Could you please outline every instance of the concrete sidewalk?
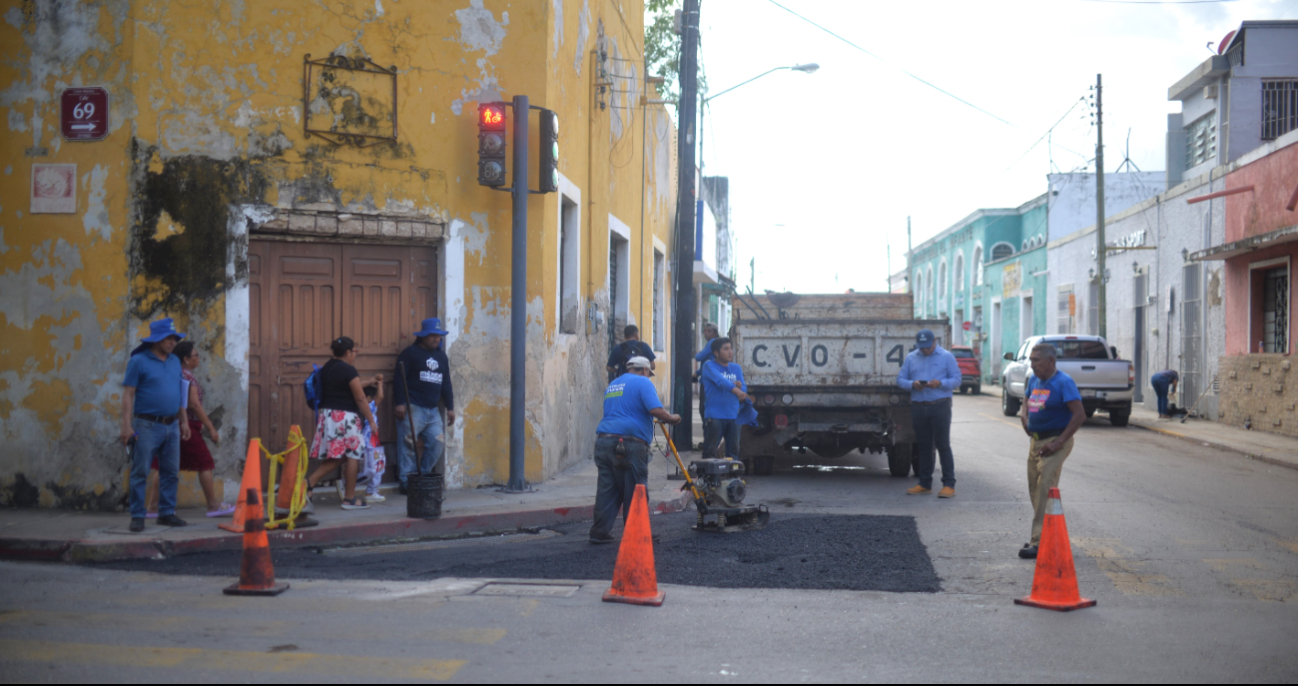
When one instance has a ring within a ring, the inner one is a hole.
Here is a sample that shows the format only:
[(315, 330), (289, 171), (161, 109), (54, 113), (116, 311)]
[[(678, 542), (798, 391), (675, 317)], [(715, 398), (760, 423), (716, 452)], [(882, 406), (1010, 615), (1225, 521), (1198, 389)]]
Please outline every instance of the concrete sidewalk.
[(1182, 423), (1180, 419), (1159, 419), (1157, 413), (1137, 405), (1133, 410), (1129, 423), (1133, 426), (1189, 441), (1194, 441), (1213, 448), (1241, 453), (1251, 458), (1281, 466), (1298, 469), (1298, 439), (1266, 432), (1246, 430), (1216, 422), (1191, 418)]
[[(445, 492), (441, 518), (435, 520), (407, 519), (405, 497), (396, 494), (395, 488), (385, 488), (386, 501), (364, 510), (343, 511), (333, 487), (318, 487), (313, 498), (318, 526), (291, 531), (277, 530), (268, 532), (273, 546), (328, 546), (487, 534), (592, 520), (598, 470), (590, 458), (545, 483), (535, 485), (535, 493), (505, 494), (493, 487)], [(80, 512), (42, 509), (0, 510), (0, 558), (74, 562), (163, 557), (206, 551), (236, 549), (242, 546), (242, 535), (216, 528), (219, 523), (228, 523), (231, 518), (209, 519), (201, 508), (177, 511), (190, 525), (182, 528), (159, 527), (150, 519), (144, 533), (129, 533), (129, 513)], [(650, 510), (654, 513), (682, 511), (692, 503), (689, 494), (679, 490), (684, 481), (667, 480), (667, 474), (676, 472), (673, 459), (664, 460), (662, 438), (653, 447), (649, 470)], [(698, 459), (697, 453), (681, 453), (682, 460)]]

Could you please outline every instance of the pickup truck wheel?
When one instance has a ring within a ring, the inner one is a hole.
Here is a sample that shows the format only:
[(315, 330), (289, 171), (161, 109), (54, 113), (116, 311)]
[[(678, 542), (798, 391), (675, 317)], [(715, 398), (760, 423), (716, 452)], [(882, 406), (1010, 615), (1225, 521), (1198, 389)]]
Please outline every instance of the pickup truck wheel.
[(1110, 411), (1109, 416), (1110, 422), (1113, 427), (1128, 427), (1130, 415), (1130, 410), (1125, 411)]
[(1002, 411), (1004, 416), (1011, 417), (1019, 414), (1021, 407), (1021, 401), (1011, 396), (1006, 385), (1002, 385)]
[(893, 477), (905, 477), (909, 475), (911, 470), (914, 450), (912, 443), (899, 443), (889, 447), (887, 450), (888, 461), (890, 473)]
[(981, 395), (981, 385), (979, 384), (972, 387), (972, 394), (975, 395)]
[(1093, 417), (1096, 411), (1094, 408), (1089, 408), (1085, 410), (1086, 417), (1089, 419), (1089, 418)]

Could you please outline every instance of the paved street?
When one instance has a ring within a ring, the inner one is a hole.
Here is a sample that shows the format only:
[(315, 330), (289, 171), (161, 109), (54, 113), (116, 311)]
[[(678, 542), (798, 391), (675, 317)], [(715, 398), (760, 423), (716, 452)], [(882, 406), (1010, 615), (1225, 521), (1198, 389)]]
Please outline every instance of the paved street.
[[(511, 575), (530, 576), (521, 560), (585, 554), (607, 557), (580, 540), (581, 524), (531, 536), (346, 552), (276, 551), (280, 575), (293, 587), (278, 599), (227, 598), (219, 590), (237, 574), (237, 557), (221, 554), (129, 563), (132, 569), (5, 563), (0, 598), (0, 668), (6, 681), (228, 681), (296, 678), (314, 681), (755, 681), (1294, 681), (1298, 674), (1294, 637), (1298, 624), (1298, 510), (1293, 501), (1298, 471), (1148, 431), (1111, 428), (1102, 416), (1087, 422), (1060, 482), (1083, 595), (1099, 600), (1099, 607), (1065, 615), (1013, 606), (1012, 599), (1029, 591), (1033, 567), (1014, 555), (1027, 537), (1031, 514), (1024, 483), (1025, 440), (1015, 420), (1000, 416), (997, 397), (956, 397), (954, 435), (959, 483), (954, 501), (903, 495), (911, 480), (889, 478), (881, 455), (831, 461), (808, 458), (780, 460), (775, 477), (750, 479), (750, 500), (772, 506), (773, 527), (794, 517), (876, 515), (913, 517), (942, 590), (914, 593), (667, 585), (666, 604), (656, 609), (600, 603), (608, 580), (521, 586), (487, 585), (485, 579), (445, 578), (436, 570), (456, 564), (509, 557)], [(687, 518), (665, 514), (652, 520), (666, 547), (691, 536)]]

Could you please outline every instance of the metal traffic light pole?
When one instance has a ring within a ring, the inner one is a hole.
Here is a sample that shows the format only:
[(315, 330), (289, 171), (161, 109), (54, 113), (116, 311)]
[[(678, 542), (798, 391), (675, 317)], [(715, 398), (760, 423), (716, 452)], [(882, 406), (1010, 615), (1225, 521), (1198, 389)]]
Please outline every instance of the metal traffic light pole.
[(697, 110), (697, 61), (699, 10), (699, 0), (685, 0), (682, 18), (682, 46), (679, 66), (681, 89), (678, 112), (678, 122), (682, 129), (678, 144), (679, 165), (678, 169), (679, 187), (676, 217), (676, 289), (674, 307), (675, 324), (672, 349), (673, 385), (673, 411), (683, 419), (673, 430), (673, 441), (676, 445), (693, 446), (692, 425), (695, 302), (693, 277), (695, 217), (696, 213), (695, 125)]
[(528, 170), (529, 98), (524, 94), (513, 98), (514, 122), (514, 173), (512, 189), (511, 310), (510, 363), (509, 481), (500, 491), (508, 493), (532, 491), (525, 480), (525, 374), (527, 286), (527, 249), (528, 201), (530, 193), (528, 185)]

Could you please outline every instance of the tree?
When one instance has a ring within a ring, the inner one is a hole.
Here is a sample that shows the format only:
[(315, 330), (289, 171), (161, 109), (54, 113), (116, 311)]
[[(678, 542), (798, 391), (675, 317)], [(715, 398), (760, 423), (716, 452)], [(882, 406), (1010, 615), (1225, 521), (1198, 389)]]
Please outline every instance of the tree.
[(664, 78), (663, 95), (669, 99), (675, 100), (679, 94), (679, 66), (681, 43), (681, 36), (674, 31), (675, 13), (681, 9), (681, 0), (646, 0), (645, 5), (646, 18), (644, 39), (646, 71)]

